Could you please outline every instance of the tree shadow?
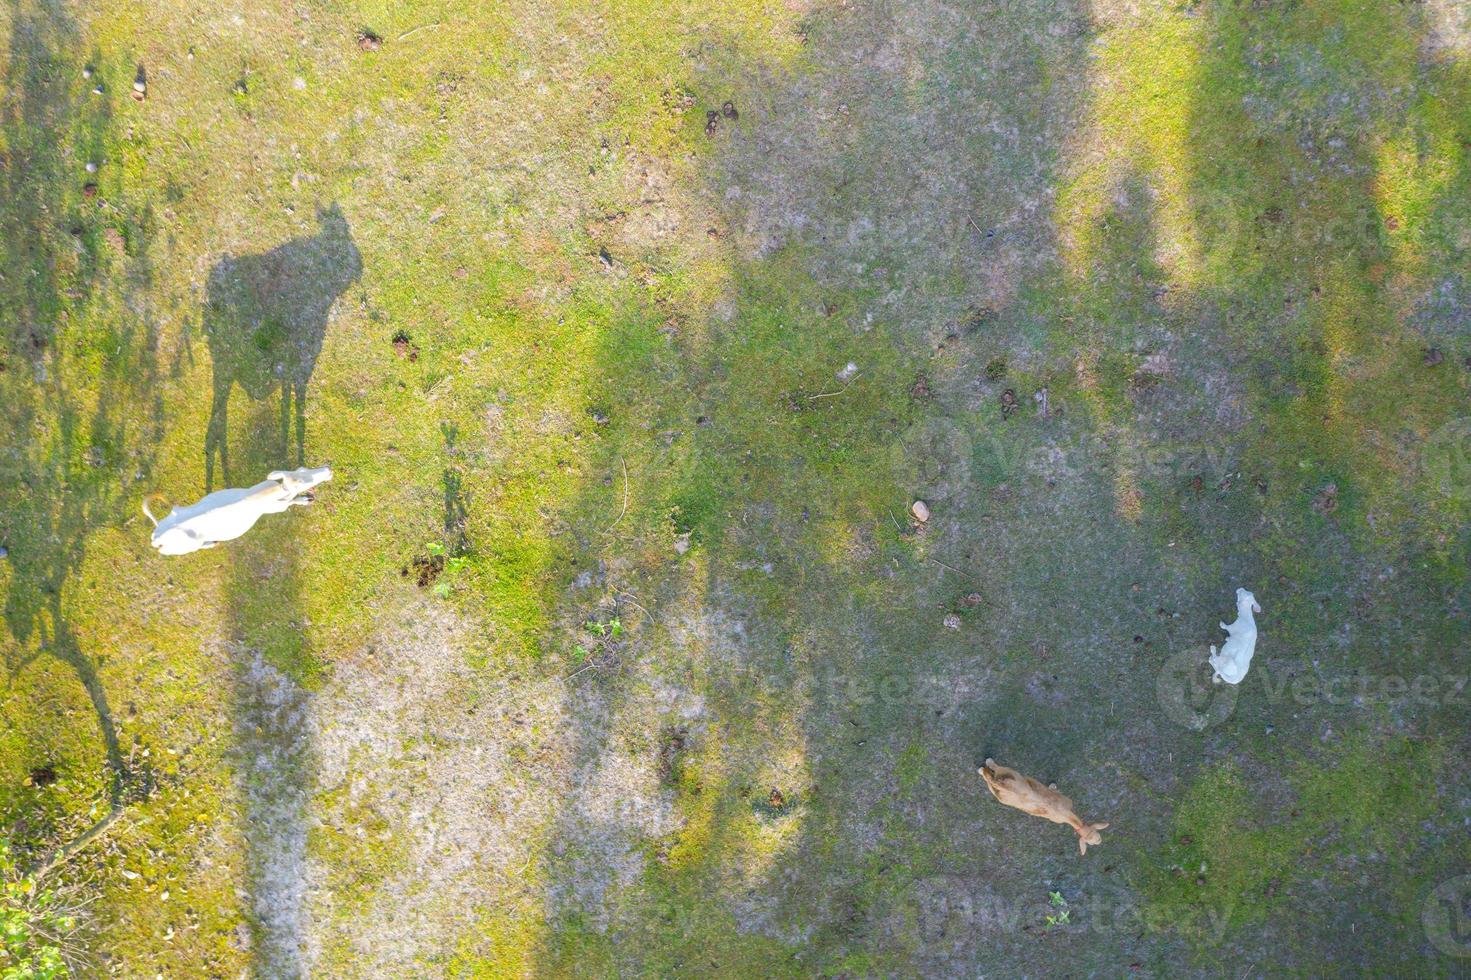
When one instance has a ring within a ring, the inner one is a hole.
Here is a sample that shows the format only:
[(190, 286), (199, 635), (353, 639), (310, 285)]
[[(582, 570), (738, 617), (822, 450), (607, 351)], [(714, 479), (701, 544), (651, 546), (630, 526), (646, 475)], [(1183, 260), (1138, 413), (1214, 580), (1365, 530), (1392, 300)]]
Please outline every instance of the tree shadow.
[[(679, 367), (648, 366), (650, 378), (675, 374), (693, 380), (650, 413), (675, 430), (669, 453), (638, 447), (636, 431), (605, 458), (611, 491), (590, 487), (566, 512), (604, 592), (598, 616), (627, 623), (632, 634), (613, 657), (569, 681), (562, 714), (578, 720), (569, 755), (573, 769), (547, 851), (548, 923), (570, 940), (550, 944), (536, 974), (811, 975), (846, 970), (905, 976), (935, 964), (902, 935), (907, 885), (975, 822), (956, 786), (979, 786), (970, 746), (957, 745), (959, 678), (976, 665), (928, 607), (952, 575), (925, 561), (924, 542), (885, 513), (908, 461), (895, 462), (903, 432), (927, 411), (911, 394), (915, 369), (955, 340), (967, 311), (989, 301), (1005, 308), (1031, 270), (1048, 265), (1049, 232), (1028, 219), (1045, 190), (1071, 110), (1068, 92), (1046, 78), (1083, 46), (1075, 20), (1064, 33), (1046, 33), (1048, 12), (1008, 11), (1033, 47), (1016, 46), (983, 12), (927, 3), (902, 11), (880, 3), (819, 5), (807, 20), (811, 60), (792, 70), (746, 65), (738, 122), (719, 121), (702, 188), (718, 204), (731, 293), (675, 357)], [(615, 375), (588, 400), (613, 414), (644, 396), (644, 379)], [(631, 766), (647, 765), (661, 776), (650, 796), (612, 801), (599, 798)], [(894, 771), (919, 740), (935, 744), (943, 766), (899, 778)], [(635, 371), (623, 352), (640, 345), (609, 332), (597, 361)], [(992, 99), (972, 74), (979, 65), (1009, 73), (1007, 99)], [(832, 375), (852, 355), (864, 365), (848, 392)], [(1040, 99), (1058, 114), (1017, 139)], [(565, 594), (574, 628), (586, 617), (587, 592)], [(634, 484), (633, 509), (619, 513), (626, 472)], [(937, 106), (933, 91), (960, 92), (960, 106)], [(853, 698), (850, 680), (883, 694)]]
[(279, 440), (282, 450), (276, 465), (305, 465), (305, 394), (323, 345), (329, 314), (335, 303), (362, 274), (362, 259), (337, 202), (317, 210), (318, 233), (288, 241), (268, 251), (251, 255), (222, 257), (210, 271), (204, 324), (212, 360), (213, 396), (205, 440), (206, 490), (213, 489), (215, 460), (218, 456), (222, 482), (230, 482), (228, 409), (231, 392), (238, 385), (252, 401), (260, 402), (279, 392)]
[[(303, 575), (297, 513), (261, 523), (242, 539), (229, 543), (225, 629), (234, 672), (235, 766), (243, 803), (252, 959), (262, 976), (295, 977), (306, 973), (306, 883), (308, 819), (316, 765), (309, 727), (311, 681), (321, 666), (309, 645), (302, 601)], [(318, 231), (255, 255), (223, 257), (212, 269), (204, 320), (213, 369), (213, 400), (205, 441), (206, 484), (213, 486), (216, 457), (222, 482), (254, 483), (270, 471), (306, 465), (305, 399), (335, 303), (362, 272), (362, 259), (337, 203), (317, 211)], [(244, 421), (231, 432), (228, 403), (237, 384), (247, 396)]]
[(68, 666), (86, 691), (104, 746), (103, 816), (58, 847), (55, 838), (75, 821), (62, 814), (40, 812), (38, 800), (8, 794), (7, 816), (21, 846), (49, 851), (39, 865), (49, 869), (104, 830), (120, 813), (130, 794), (148, 795), (148, 780), (124, 758), (101, 672), (101, 658), (84, 651), (69, 614), (68, 587), (83, 566), (92, 534), (120, 524), (133, 513), (135, 482), (147, 477), (161, 425), (157, 326), (149, 297), (153, 279), (154, 216), (148, 204), (133, 201), (111, 173), (92, 175), (82, 164), (104, 159), (115, 101), (104, 82), (131, 69), (82, 56), (77, 27), (59, 6), (21, 1), (12, 4), (10, 45), (0, 117), (7, 152), (0, 159), (0, 248), (4, 254), (4, 288), (0, 290), (0, 397), (4, 452), (0, 473), (8, 490), (0, 504), (0, 537), (10, 569), (3, 619), (15, 644), (5, 649), (4, 660), (12, 683), (40, 656), (53, 657)]

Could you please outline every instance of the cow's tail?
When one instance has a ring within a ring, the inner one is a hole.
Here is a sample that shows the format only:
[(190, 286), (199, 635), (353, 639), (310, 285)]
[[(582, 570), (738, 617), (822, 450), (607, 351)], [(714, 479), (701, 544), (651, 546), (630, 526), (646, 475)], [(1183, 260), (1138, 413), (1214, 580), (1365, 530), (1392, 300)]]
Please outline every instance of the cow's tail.
[(167, 500), (162, 493), (154, 493), (145, 497), (142, 503), (142, 510), (156, 528), (160, 521), (152, 514), (149, 508), (149, 502), (153, 500), (158, 500), (166, 503)]

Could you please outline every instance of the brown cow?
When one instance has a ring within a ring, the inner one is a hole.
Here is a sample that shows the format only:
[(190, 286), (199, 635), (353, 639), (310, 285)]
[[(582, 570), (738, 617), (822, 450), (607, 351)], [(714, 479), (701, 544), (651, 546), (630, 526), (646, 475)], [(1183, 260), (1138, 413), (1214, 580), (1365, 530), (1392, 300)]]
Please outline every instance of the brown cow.
[(1100, 830), (1108, 828), (1108, 823), (1086, 824), (1074, 811), (1072, 801), (1058, 791), (1055, 784), (1044, 786), (1039, 781), (999, 764), (989, 757), (979, 772), (992, 793), (1001, 803), (1034, 816), (1043, 817), (1053, 822), (1068, 824), (1078, 833), (1080, 853), (1085, 855), (1088, 844), (1101, 844)]

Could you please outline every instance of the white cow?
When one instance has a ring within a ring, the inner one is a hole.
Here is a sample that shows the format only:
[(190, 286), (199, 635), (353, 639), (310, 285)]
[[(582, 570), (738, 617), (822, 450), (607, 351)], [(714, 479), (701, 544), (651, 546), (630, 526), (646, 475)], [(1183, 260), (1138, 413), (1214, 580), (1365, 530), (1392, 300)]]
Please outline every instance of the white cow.
[(1232, 684), (1239, 684), (1246, 674), (1253, 656), (1257, 638), (1257, 629), (1253, 614), (1262, 611), (1253, 594), (1243, 588), (1237, 588), (1236, 595), (1238, 617), (1232, 624), (1220, 623), (1220, 627), (1230, 634), (1217, 655), (1216, 645), (1211, 645), (1209, 662), (1215, 671), (1213, 682), (1218, 683), (1222, 681)]
[(310, 492), (313, 487), (332, 478), (330, 467), (322, 467), (270, 472), (266, 480), (250, 488), (232, 488), (211, 493), (195, 504), (184, 508), (175, 507), (161, 522), (149, 511), (147, 499), (143, 505), (144, 512), (155, 525), (151, 543), (163, 555), (180, 555), (211, 547), (244, 535), (263, 514), (284, 512), (289, 506), (309, 504), (314, 498)]

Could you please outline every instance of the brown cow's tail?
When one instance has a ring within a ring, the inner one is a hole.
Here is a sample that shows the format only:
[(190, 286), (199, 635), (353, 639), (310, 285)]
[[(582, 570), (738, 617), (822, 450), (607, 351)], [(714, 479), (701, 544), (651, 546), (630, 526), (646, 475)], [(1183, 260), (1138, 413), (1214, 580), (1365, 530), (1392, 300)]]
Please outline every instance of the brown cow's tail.
[(151, 500), (158, 500), (165, 503), (168, 501), (162, 494), (156, 492), (145, 497), (142, 503), (142, 509), (145, 514), (153, 524), (155, 528), (159, 525), (159, 521), (151, 512), (148, 505)]

